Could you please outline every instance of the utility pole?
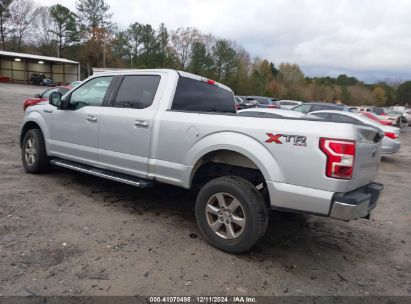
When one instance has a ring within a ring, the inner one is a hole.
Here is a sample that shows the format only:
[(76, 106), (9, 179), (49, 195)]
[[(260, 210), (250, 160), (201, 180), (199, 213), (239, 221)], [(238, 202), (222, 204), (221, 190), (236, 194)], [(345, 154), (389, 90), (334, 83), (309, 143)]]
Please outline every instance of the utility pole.
[(106, 49), (105, 40), (103, 40), (103, 68), (107, 67), (106, 66)]
[(133, 55), (130, 51), (130, 69), (134, 68), (133, 67)]

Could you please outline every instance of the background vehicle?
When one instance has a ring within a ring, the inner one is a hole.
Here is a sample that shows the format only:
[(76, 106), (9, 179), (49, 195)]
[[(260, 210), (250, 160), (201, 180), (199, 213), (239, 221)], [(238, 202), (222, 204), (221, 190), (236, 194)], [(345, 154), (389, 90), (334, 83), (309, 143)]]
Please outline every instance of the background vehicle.
[(241, 116), (245, 113), (249, 114), (253, 113), (257, 113), (264, 114), (262, 113), (273, 114), (278, 115), (284, 117), (292, 117), (301, 118), (306, 116), (306, 114), (296, 111), (284, 109), (268, 108), (248, 108), (250, 109), (245, 109), (238, 112), (238, 113), (242, 113)]
[(278, 115), (274, 120), (271, 113), (262, 113), (257, 118), (253, 112), (236, 114), (233, 90), (214, 81), (185, 72), (170, 70), (129, 70), (103, 73), (91, 77), (63, 96), (55, 91), (49, 96), (49, 104), (37, 104), (26, 109), (21, 134), (22, 162), (27, 173), (47, 172), (51, 164), (143, 188), (152, 186), (157, 181), (197, 191), (195, 214), (200, 231), (213, 246), (229, 252), (238, 253), (250, 249), (266, 232), (270, 208), (308, 212), (346, 221), (369, 216), (377, 201), (382, 185), (372, 182), (378, 173), (382, 133), (374, 127), (301, 118), (285, 118)]
[(32, 82), (33, 85), (48, 86), (55, 86), (55, 84), (54, 80), (49, 77), (49, 76), (45, 74), (41, 74), (33, 73), (30, 78)]
[(410, 123), (410, 122), (407, 118), (407, 116), (410, 117), (410, 114), (406, 112), (405, 113), (401, 111), (392, 110), (388, 110), (387, 113), (387, 119), (392, 121), (393, 123), (393, 125), (398, 126), (401, 128), (408, 126)]
[[(371, 113), (379, 119), (379, 120), (384, 121), (391, 121), (392, 125), (401, 127), (401, 128), (406, 126), (407, 124), (407, 120), (403, 113), (401, 112), (391, 110), (387, 111), (383, 108), (379, 107), (367, 106), (356, 107), (360, 113)], [(366, 116), (372, 119), (374, 119), (372, 117), (368, 116)]]
[(280, 108), (280, 106), (277, 99), (271, 97), (257, 96), (247, 96), (248, 100), (249, 98), (255, 100), (260, 104), (257, 106), (261, 107), (266, 108)]
[(82, 83), (82, 81), (75, 81), (69, 84), (69, 86), (73, 88), (76, 87)]
[(254, 108), (259, 106), (259, 104), (257, 101), (250, 98), (248, 98), (245, 96), (235, 96), (237, 109), (238, 110), (250, 108)]
[(33, 98), (29, 98), (24, 101), (23, 106), (23, 110), (30, 106), (33, 106), (43, 101), (48, 101), (49, 95), (54, 92), (57, 92), (62, 94), (63, 95), (68, 92), (71, 88), (70, 86), (57, 86), (47, 90), (40, 94), (36, 94)]
[(278, 102), (280, 106), (281, 109), (291, 109), (296, 106), (302, 104), (302, 102), (301, 101), (285, 100), (279, 100)]
[(400, 140), (399, 142), (400, 129), (392, 126), (382, 124), (377, 121), (370, 119), (366, 115), (362, 115), (354, 113), (337, 111), (332, 111), (324, 110), (310, 113), (309, 115), (316, 116), (328, 120), (349, 123), (355, 123), (360, 122), (369, 125), (374, 126), (380, 129), (384, 132), (384, 136), (382, 140), (382, 148), (381, 153), (386, 154), (392, 154), (398, 152), (400, 148)]
[(385, 119), (381, 119), (377, 116), (371, 112), (360, 112), (359, 114), (363, 116), (368, 118), (369, 119), (379, 123), (383, 125), (391, 126), (393, 123), (393, 121), (391, 120)]
[(304, 113), (309, 113), (314, 111), (325, 110), (335, 110), (346, 111), (350, 111), (350, 108), (344, 105), (335, 104), (331, 103), (317, 102), (305, 102), (307, 103), (302, 103), (302, 104), (292, 108), (292, 110), (297, 111)]

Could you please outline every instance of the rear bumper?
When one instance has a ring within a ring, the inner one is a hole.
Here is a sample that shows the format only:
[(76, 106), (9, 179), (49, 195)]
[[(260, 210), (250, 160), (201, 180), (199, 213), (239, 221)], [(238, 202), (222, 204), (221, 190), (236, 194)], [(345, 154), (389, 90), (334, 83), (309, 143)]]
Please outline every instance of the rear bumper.
[(387, 140), (385, 141), (384, 141), (381, 149), (381, 153), (384, 154), (392, 154), (398, 152), (400, 148), (401, 144), (399, 141), (395, 140)]
[(383, 185), (378, 183), (371, 183), (367, 185), (355, 190), (345, 193), (339, 193), (334, 195), (330, 213), (329, 216), (333, 218), (346, 221), (353, 220), (359, 218), (365, 218), (369, 217), (371, 210), (375, 208), (380, 194), (383, 189)]

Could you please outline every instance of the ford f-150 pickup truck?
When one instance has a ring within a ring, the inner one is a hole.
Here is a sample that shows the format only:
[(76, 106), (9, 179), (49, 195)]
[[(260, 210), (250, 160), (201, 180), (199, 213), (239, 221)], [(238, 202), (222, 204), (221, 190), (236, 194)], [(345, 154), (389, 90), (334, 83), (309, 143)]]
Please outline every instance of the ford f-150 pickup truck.
[(383, 187), (373, 182), (378, 171), (382, 133), (377, 129), (360, 123), (353, 124), (304, 118), (289, 118), (267, 113), (236, 113), (234, 97), (231, 89), (212, 80), (184, 72), (172, 70), (130, 70), (103, 73), (92, 76), (63, 96), (59, 93), (52, 93), (47, 101), (27, 108), (21, 131), (22, 162), (27, 173), (42, 173), (55, 166), (67, 168), (139, 187), (150, 187), (156, 182), (166, 183), (193, 190), (196, 195), (195, 214), (200, 231), (212, 245), (227, 252), (238, 253), (250, 249), (266, 232), (270, 209), (309, 213), (347, 221), (359, 218), (368, 218)]

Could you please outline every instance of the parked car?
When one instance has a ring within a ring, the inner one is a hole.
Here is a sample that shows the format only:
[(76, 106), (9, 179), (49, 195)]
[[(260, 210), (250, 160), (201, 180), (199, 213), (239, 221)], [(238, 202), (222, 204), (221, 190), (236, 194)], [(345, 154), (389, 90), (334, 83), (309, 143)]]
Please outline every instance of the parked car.
[(36, 94), (33, 98), (29, 98), (24, 101), (23, 106), (23, 110), (26, 110), (26, 108), (32, 106), (36, 105), (41, 102), (46, 101), (48, 101), (49, 95), (54, 92), (57, 92), (62, 94), (63, 95), (68, 92), (71, 88), (70, 86), (57, 86), (47, 90), (40, 94)]
[(257, 101), (250, 98), (248, 98), (245, 96), (235, 96), (236, 102), (236, 106), (237, 110), (245, 109), (250, 108), (258, 107), (259, 103)]
[(314, 111), (325, 110), (335, 110), (346, 111), (350, 111), (350, 108), (344, 105), (335, 104), (331, 103), (317, 102), (306, 102), (292, 108), (292, 110), (297, 111), (304, 113), (309, 113)]
[(82, 83), (82, 81), (75, 81), (73, 82), (72, 82), (68, 85), (73, 88), (76, 87)]
[(31, 80), (33, 85), (48, 86), (54, 86), (56, 85), (53, 79), (49, 77), (49, 76), (45, 74), (41, 74), (33, 73), (31, 76), (30, 80)]
[(250, 249), (266, 232), (271, 208), (275, 209), (316, 214), (346, 221), (361, 218), (368, 218), (375, 207), (383, 185), (372, 182), (377, 176), (380, 159), (382, 132), (376, 128), (365, 125), (328, 122), (303, 118), (272, 118), (272, 114), (263, 112), (261, 116), (237, 114), (232, 90), (224, 85), (186, 72), (170, 70), (120, 70), (94, 75), (63, 96), (57, 92), (50, 93), (49, 103), (41, 103), (26, 109), (20, 136), (23, 166), (27, 174), (45, 172), (53, 165), (144, 188), (153, 186), (157, 181), (197, 191), (195, 214), (200, 231), (212, 245), (227, 252), (238, 253)]
[(292, 117), (301, 118), (306, 116), (306, 114), (296, 111), (284, 109), (270, 108), (248, 108), (250, 109), (245, 109), (237, 112), (240, 113), (248, 113), (246, 114), (253, 113), (269, 113), (277, 115), (284, 117)]
[(393, 110), (388, 110), (387, 113), (387, 119), (392, 121), (394, 123), (392, 124), (401, 128), (408, 126), (410, 123), (410, 122), (407, 118), (407, 116), (410, 117), (410, 114), (406, 112), (399, 111)]
[(337, 111), (330, 111), (326, 110), (324, 111), (311, 112), (310, 115), (316, 116), (328, 120), (349, 123), (358, 123), (358, 122), (373, 126), (380, 129), (384, 132), (384, 136), (382, 140), (382, 144), (381, 153), (386, 154), (392, 154), (398, 152), (400, 148), (400, 140), (399, 142), (400, 129), (392, 126), (382, 124), (375, 120), (369, 118), (365, 115), (362, 115), (354, 113)]
[(246, 97), (257, 101), (260, 104), (257, 106), (264, 108), (280, 108), (280, 106), (277, 99), (271, 97), (257, 96), (248, 96)]
[[(391, 121), (393, 126), (398, 126), (401, 128), (406, 126), (407, 124), (407, 120), (403, 113), (396, 111), (392, 111), (394, 110), (387, 111), (383, 108), (381, 107), (367, 106), (356, 107), (360, 113), (371, 113), (375, 116), (382, 121), (386, 121), (387, 120)], [(374, 118), (368, 117), (372, 119)]]
[(385, 119), (381, 119), (376, 115), (371, 112), (360, 112), (359, 114), (368, 118), (383, 125), (387, 125), (390, 126), (394, 123), (393, 122), (392, 120)]
[(280, 106), (281, 109), (291, 109), (298, 105), (302, 104), (302, 102), (301, 101), (287, 100), (279, 100), (278, 102)]

